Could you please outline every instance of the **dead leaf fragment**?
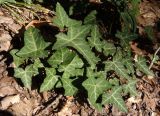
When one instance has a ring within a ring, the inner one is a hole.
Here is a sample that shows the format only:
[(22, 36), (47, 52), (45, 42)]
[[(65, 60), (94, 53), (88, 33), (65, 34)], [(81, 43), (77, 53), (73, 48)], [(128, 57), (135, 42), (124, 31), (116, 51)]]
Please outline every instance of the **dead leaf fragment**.
[(9, 96), (5, 97), (1, 102), (0, 101), (2, 109), (5, 110), (10, 106), (16, 103), (19, 103), (20, 101), (20, 95), (19, 94), (17, 95)]

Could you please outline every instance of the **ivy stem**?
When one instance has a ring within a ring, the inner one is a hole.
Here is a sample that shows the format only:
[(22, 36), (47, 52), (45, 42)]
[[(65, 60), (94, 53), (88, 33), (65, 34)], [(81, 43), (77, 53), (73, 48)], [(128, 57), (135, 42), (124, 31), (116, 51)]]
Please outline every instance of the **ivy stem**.
[(154, 62), (155, 62), (155, 58), (157, 54), (160, 50), (160, 47), (159, 47), (154, 54), (153, 58), (149, 67), (150, 70), (151, 68), (152, 67)]

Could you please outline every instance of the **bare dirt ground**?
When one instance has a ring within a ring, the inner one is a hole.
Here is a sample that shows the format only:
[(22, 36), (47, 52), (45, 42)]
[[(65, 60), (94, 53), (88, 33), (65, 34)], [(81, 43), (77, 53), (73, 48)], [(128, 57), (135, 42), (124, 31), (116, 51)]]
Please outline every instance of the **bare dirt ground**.
[[(99, 113), (90, 107), (88, 103), (78, 102), (77, 98), (70, 97), (66, 97), (60, 94), (53, 91), (45, 92), (40, 94), (37, 89), (30, 91), (26, 89), (13, 77), (9, 76), (13, 71), (12, 68), (13, 64), (11, 64), (12, 58), (8, 52), (13, 47), (12, 42), (13, 39), (19, 39), (21, 35), (20, 35), (23, 31), (27, 24), (28, 26), (37, 24), (41, 26), (42, 22), (37, 22), (33, 20), (32, 16), (27, 16), (31, 18), (25, 19), (25, 22), (19, 22), (18, 24), (8, 11), (2, 7), (0, 7), (0, 116), (60, 116), (118, 116), (160, 116), (160, 61), (155, 65), (153, 65), (152, 69), (157, 77), (150, 79), (149, 77), (143, 76), (137, 77), (138, 81), (137, 85), (137, 89), (140, 96), (134, 97), (129, 97), (127, 96), (124, 98), (129, 112), (125, 113), (120, 112), (116, 107), (109, 105), (105, 107), (103, 112)], [(140, 5), (140, 15), (141, 16), (137, 17), (138, 23), (139, 33), (143, 35), (144, 27), (147, 26), (154, 26), (154, 33), (155, 37), (154, 41), (155, 45), (154, 44), (155, 49), (158, 48), (156, 43), (160, 42), (160, 30), (158, 26), (160, 22), (160, 2), (155, 0), (156, 1), (150, 0), (144, 0)], [(134, 52), (139, 53), (147, 53), (148, 51), (144, 49), (143, 50), (135, 45), (132, 46)], [(44, 20), (45, 18), (46, 23), (50, 21), (50, 17), (43, 15)], [(27, 10), (22, 13), (27, 15)]]

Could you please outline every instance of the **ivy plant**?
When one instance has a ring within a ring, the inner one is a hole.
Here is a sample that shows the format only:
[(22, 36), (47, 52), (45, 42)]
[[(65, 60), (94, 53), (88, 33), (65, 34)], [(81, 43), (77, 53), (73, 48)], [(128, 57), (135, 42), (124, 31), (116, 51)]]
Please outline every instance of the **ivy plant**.
[[(20, 50), (14, 49), (9, 52), (12, 54), (15, 66), (14, 71), (14, 75), (16, 78), (20, 78), (25, 87), (31, 90), (32, 84), (32, 78), (37, 75), (45, 73), (45, 77), (43, 82), (40, 87), (40, 92), (48, 91), (53, 89), (60, 88), (64, 88), (64, 96), (76, 96), (78, 92), (86, 91), (88, 101), (92, 107), (98, 110), (98, 111), (102, 111), (103, 106), (107, 104), (112, 104), (119, 108), (122, 112), (127, 112), (127, 108), (123, 99), (122, 95), (130, 94), (131, 97), (137, 95), (136, 86), (135, 86), (137, 81), (135, 75), (136, 70), (140, 71), (147, 75), (154, 76), (153, 72), (149, 70), (149, 67), (147, 66), (145, 57), (139, 56), (135, 62), (132, 56), (127, 52), (131, 52), (130, 49), (126, 49), (126, 47), (129, 48), (129, 38), (136, 38), (136, 34), (133, 30), (125, 34), (123, 30), (122, 31), (118, 31), (116, 35), (120, 42), (120, 47), (115, 46), (115, 42), (110, 42), (104, 39), (103, 38), (99, 30), (99, 26), (96, 20), (96, 11), (91, 12), (81, 21), (70, 18), (62, 6), (57, 2), (56, 9), (56, 15), (53, 19), (52, 23), (59, 28), (59, 33), (55, 35), (55, 43), (45, 41), (45, 40), (40, 32), (40, 30), (34, 27), (30, 27), (25, 31), (24, 36), (24, 46)], [(110, 79), (109, 72), (114, 75)], [(38, 69), (42, 68), (44, 72), (42, 72)], [(46, 62), (50, 65), (45, 65)]]

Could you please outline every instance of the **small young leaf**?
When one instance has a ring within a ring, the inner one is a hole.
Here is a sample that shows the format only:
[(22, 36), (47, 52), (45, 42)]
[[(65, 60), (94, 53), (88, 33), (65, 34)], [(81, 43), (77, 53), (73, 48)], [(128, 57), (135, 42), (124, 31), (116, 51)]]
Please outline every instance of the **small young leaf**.
[(146, 64), (146, 59), (144, 57), (140, 56), (138, 56), (137, 59), (136, 65), (138, 69), (144, 73), (149, 76), (153, 76), (154, 78), (154, 75), (152, 71), (150, 70), (149, 69), (149, 68)]
[(39, 58), (37, 59), (35, 59), (33, 66), (34, 69), (36, 70), (36, 69), (44, 67), (44, 66), (41, 62)]
[(84, 24), (93, 24), (91, 25), (96, 24), (96, 17), (97, 11), (95, 10), (91, 12), (85, 17), (84, 22)]
[(75, 52), (72, 51), (67, 48), (61, 48), (57, 50), (48, 60), (48, 62), (52, 67), (57, 68), (57, 65), (60, 65), (62, 63), (66, 63), (67, 62), (75, 56)]
[(19, 51), (16, 49), (14, 49), (10, 51), (11, 56), (12, 54), (14, 65), (15, 63), (15, 67), (17, 67), (23, 63), (24, 63), (24, 61), (25, 59), (17, 56), (16, 53)]
[(82, 84), (88, 92), (88, 96), (89, 102), (93, 105), (95, 105), (98, 98), (104, 91), (105, 90), (109, 89), (111, 87), (110, 83), (107, 82), (104, 77), (104, 73), (103, 72), (99, 72), (98, 74), (98, 72), (94, 72), (90, 69), (87, 70), (87, 75), (88, 79), (83, 82)]
[(38, 58), (45, 57), (49, 54), (48, 53), (46, 50), (45, 52), (45, 48), (49, 46), (49, 43), (44, 41), (44, 40), (38, 29), (31, 27), (29, 27), (25, 33), (24, 38), (24, 47), (16, 54), (21, 57), (27, 58), (31, 57), (32, 58)]
[(83, 56), (94, 69), (95, 65), (98, 61), (98, 59), (91, 50), (89, 45), (88, 44), (85, 40), (86, 37), (90, 30), (90, 26), (80, 26), (78, 27), (70, 27), (69, 26), (67, 35), (63, 33), (59, 33), (57, 36), (56, 34), (57, 40), (53, 47), (55, 49), (60, 49), (61, 47), (65, 47), (67, 46), (75, 48), (79, 53), (83, 55)]
[(114, 44), (107, 42), (104, 41), (103, 48), (104, 49), (103, 52), (106, 56), (110, 55), (114, 55), (116, 52), (116, 46), (115, 48)]
[(132, 80), (134, 79), (130, 80), (129, 81), (127, 84), (123, 85), (123, 89), (125, 94), (130, 93), (131, 96), (137, 96), (138, 94), (136, 90), (136, 84), (137, 80)]
[(16, 78), (20, 78), (25, 87), (28, 87), (26, 88), (31, 89), (32, 80), (32, 76), (36, 75), (37, 74), (39, 73), (33, 69), (33, 65), (30, 65), (26, 67), (25, 70), (21, 68), (16, 68), (14, 69), (15, 73), (14, 75)]
[(122, 89), (122, 87), (116, 86), (112, 88), (112, 91), (109, 95), (108, 93), (104, 94), (103, 93), (102, 100), (102, 104), (106, 104), (110, 103), (118, 107), (121, 111), (126, 112), (127, 112), (127, 108), (126, 108), (124, 100), (123, 100), (121, 95)]
[(42, 84), (40, 88), (40, 92), (46, 91), (50, 90), (54, 87), (58, 80), (58, 75), (57, 77), (56, 72), (54, 68), (45, 68), (46, 72), (46, 78), (45, 78), (43, 83)]

